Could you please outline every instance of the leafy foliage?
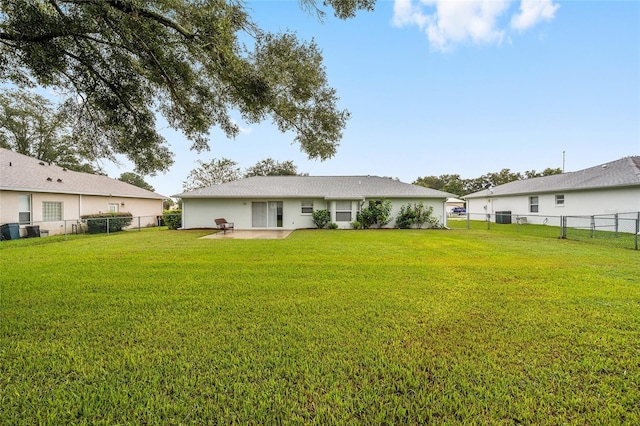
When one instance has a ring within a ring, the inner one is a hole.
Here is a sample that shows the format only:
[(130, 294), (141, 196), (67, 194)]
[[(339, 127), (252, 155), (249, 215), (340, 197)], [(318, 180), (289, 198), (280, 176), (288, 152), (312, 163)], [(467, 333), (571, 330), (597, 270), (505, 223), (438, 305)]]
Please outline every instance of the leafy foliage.
[(89, 163), (94, 159), (91, 155), (79, 149), (70, 135), (69, 123), (69, 116), (61, 109), (55, 109), (51, 102), (42, 96), (23, 90), (0, 90), (0, 147), (6, 148), (19, 153), (75, 171), (90, 173), (97, 173), (96, 169)]
[[(192, 148), (200, 151), (208, 148), (208, 130), (216, 126), (230, 138), (239, 134), (239, 127), (230, 117), (230, 110), (236, 110), (247, 123), (256, 123), (270, 117), (280, 131), (294, 131), (295, 140), (310, 158), (327, 159), (334, 155), (343, 130), (350, 115), (348, 111), (338, 109), (336, 91), (329, 86), (320, 51), (314, 42), (301, 42), (293, 32), (276, 34), (263, 31), (250, 19), (248, 5), (232, 0), (164, 0), (160, 1), (124, 0), (14, 0), (0, 2), (0, 82), (11, 82), (18, 85), (38, 85), (57, 88), (69, 96), (64, 106), (73, 118), (74, 137), (95, 157), (114, 159), (116, 154), (125, 154), (136, 166), (136, 171), (144, 174), (169, 168), (173, 160), (165, 139), (156, 129), (156, 112), (160, 112), (172, 128), (179, 130), (192, 142)], [(354, 16), (357, 10), (373, 9), (374, 0), (326, 0), (322, 6), (332, 7), (336, 16), (346, 18)], [(302, 0), (303, 7), (322, 17), (325, 13), (314, 0)]]
[(297, 166), (291, 161), (286, 161), (280, 162), (268, 157), (267, 159), (260, 161), (253, 166), (246, 169), (243, 177), (262, 176), (286, 176), (288, 175), (293, 176), (298, 175)]
[(144, 181), (143, 177), (135, 173), (131, 172), (122, 173), (118, 179), (119, 180), (130, 184), (150, 191), (156, 191), (151, 185)]
[(322, 210), (315, 210), (312, 214), (312, 218), (314, 223), (317, 227), (321, 229), (325, 227), (330, 221), (331, 220), (329, 211), (325, 209), (320, 209)]
[(242, 176), (237, 162), (226, 158), (214, 159), (206, 163), (198, 160), (199, 167), (191, 171), (187, 178), (183, 183), (183, 190), (188, 191), (211, 186), (237, 180)]
[(390, 212), (391, 214), (392, 205), (389, 200), (373, 200), (375, 201), (370, 201), (368, 207), (362, 208), (356, 217), (356, 222), (360, 222), (362, 229), (367, 229), (373, 226), (382, 227), (389, 223), (391, 219)]
[(536, 172), (535, 170), (527, 171), (523, 174), (514, 172), (506, 168), (496, 173), (488, 173), (477, 178), (471, 179), (463, 179), (457, 174), (446, 174), (438, 176), (432, 176), (420, 177), (413, 182), (413, 184), (447, 192), (461, 196), (482, 190), (489, 187), (496, 186), (522, 179), (552, 175), (557, 174), (561, 174), (562, 170), (558, 168), (547, 168), (540, 172)]
[(174, 230), (178, 229), (182, 227), (182, 210), (165, 210), (163, 213), (163, 219), (165, 224), (170, 230)]
[(436, 224), (438, 219), (432, 218), (433, 208), (432, 206), (425, 206), (423, 202), (415, 204), (408, 204), (401, 207), (396, 219), (396, 227), (403, 229), (407, 229), (415, 227), (420, 228), (426, 223), (433, 225), (432, 219), (435, 219)]
[(96, 214), (82, 215), (81, 219), (86, 220), (88, 231), (91, 234), (103, 233), (110, 232), (114, 232), (121, 231), (132, 223), (133, 217), (131, 213), (127, 212), (110, 212), (106, 213), (100, 213)]

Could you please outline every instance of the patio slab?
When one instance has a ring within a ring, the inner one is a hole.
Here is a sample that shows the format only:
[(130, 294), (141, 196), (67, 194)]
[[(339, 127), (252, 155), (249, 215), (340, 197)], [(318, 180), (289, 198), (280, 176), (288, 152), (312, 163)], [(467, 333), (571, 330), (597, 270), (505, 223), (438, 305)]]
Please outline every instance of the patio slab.
[(236, 230), (232, 231), (227, 231), (226, 234), (222, 232), (218, 232), (213, 234), (202, 237), (199, 239), (283, 239), (288, 237), (293, 231), (291, 230)]

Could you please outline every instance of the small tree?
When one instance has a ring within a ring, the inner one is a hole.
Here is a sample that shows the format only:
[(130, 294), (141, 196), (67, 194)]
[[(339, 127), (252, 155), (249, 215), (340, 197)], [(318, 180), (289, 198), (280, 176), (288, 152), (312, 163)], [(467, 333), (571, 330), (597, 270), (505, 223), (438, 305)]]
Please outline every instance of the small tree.
[(330, 221), (330, 214), (328, 210), (324, 209), (322, 210), (315, 210), (312, 214), (313, 221), (316, 226), (321, 229), (325, 227)]
[(359, 222), (363, 229), (367, 229), (373, 226), (382, 227), (386, 225), (390, 222), (391, 218), (390, 214), (392, 206), (390, 200), (376, 200), (369, 202), (369, 206), (361, 209), (360, 213), (357, 214), (356, 222)]
[(429, 227), (436, 227), (439, 223), (437, 219), (432, 217), (433, 210), (433, 206), (425, 206), (423, 202), (417, 204), (402, 206), (396, 218), (396, 227), (403, 229), (408, 229), (414, 227), (421, 228), (425, 223), (429, 224)]

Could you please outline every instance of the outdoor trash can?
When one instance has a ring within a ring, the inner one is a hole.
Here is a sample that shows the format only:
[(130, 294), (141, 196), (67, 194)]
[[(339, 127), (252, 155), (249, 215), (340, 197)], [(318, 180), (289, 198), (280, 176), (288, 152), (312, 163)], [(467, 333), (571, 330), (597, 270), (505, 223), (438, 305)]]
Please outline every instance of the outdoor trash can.
[(497, 212), (496, 213), (496, 217), (495, 222), (499, 224), (511, 224), (511, 211), (499, 211)]
[(27, 238), (40, 237), (40, 230), (39, 226), (26, 226), (26, 230), (27, 234), (26, 236)]
[(20, 234), (19, 223), (8, 223), (0, 226), (1, 235), (3, 239), (9, 240), (13, 240), (20, 239)]

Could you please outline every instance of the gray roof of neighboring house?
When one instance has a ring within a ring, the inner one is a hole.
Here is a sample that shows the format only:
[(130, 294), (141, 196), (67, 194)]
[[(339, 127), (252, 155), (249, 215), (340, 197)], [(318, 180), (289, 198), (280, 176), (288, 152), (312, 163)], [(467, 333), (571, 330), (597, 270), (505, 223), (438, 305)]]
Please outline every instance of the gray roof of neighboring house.
[[(582, 170), (555, 175), (525, 179), (490, 188), (492, 197), (523, 194), (529, 194), (564, 191), (572, 191), (628, 187), (640, 187), (640, 156), (632, 156)], [(462, 198), (478, 198), (487, 197), (489, 191), (484, 190), (468, 195)]]
[(338, 199), (389, 198), (447, 198), (454, 195), (448, 193), (416, 185), (404, 183), (394, 179), (375, 176), (260, 176), (243, 179), (175, 195), (175, 197), (186, 198), (311, 198)]
[(164, 199), (164, 196), (106, 176), (71, 171), (0, 147), (0, 190), (10, 190), (14, 191), (93, 195), (151, 199)]

